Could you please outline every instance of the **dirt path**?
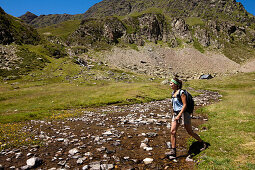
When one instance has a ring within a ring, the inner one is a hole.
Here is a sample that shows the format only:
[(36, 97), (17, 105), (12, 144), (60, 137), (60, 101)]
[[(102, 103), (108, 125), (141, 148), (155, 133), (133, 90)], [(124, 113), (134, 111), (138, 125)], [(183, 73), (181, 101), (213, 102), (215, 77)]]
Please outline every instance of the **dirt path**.
[[(169, 149), (168, 145), (170, 141), (170, 123), (171, 114), (170, 101), (168, 99), (161, 101), (156, 101), (148, 103), (123, 106), (112, 106), (95, 109), (94, 111), (83, 111), (83, 116), (76, 118), (69, 118), (64, 120), (34, 121), (29, 122), (26, 127), (21, 130), (36, 134), (36, 138), (44, 141), (45, 145), (40, 147), (38, 146), (21, 147), (10, 150), (5, 150), (0, 153), (0, 165), (5, 168), (14, 168), (28, 169), (26, 161), (34, 156), (39, 158), (38, 169), (57, 169), (61, 168), (66, 169), (137, 169), (192, 169), (194, 162), (189, 162), (185, 160), (187, 153), (187, 149), (186, 142), (189, 137), (182, 125), (178, 132), (177, 142), (178, 151), (177, 155), (179, 158), (175, 161), (171, 161), (165, 157), (165, 152)], [(195, 98), (196, 104), (199, 106), (208, 104), (218, 99), (220, 95), (218, 93), (203, 91), (203, 94)], [(195, 113), (195, 117), (191, 120), (195, 132), (199, 132), (197, 127), (206, 120)], [(152, 163), (148, 164), (143, 163), (145, 158), (153, 158)], [(141, 143), (145, 144), (146, 148), (141, 148)]]

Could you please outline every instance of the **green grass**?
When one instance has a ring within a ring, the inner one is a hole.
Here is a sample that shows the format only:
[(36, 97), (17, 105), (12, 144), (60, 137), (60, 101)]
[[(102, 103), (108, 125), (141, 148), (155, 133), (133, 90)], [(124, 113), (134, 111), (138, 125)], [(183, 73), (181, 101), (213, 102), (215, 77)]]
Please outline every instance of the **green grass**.
[(185, 19), (186, 23), (190, 26), (200, 25), (203, 26), (205, 25), (205, 23), (201, 18), (197, 17), (189, 17)]
[(242, 63), (248, 60), (249, 59), (254, 58), (255, 54), (255, 51), (247, 46), (247, 45), (241, 43), (243, 42), (238, 42), (240, 43), (232, 44), (228, 44), (230, 43), (225, 44), (225, 48), (223, 50), (223, 54), (232, 60), (238, 63)]
[(48, 36), (54, 36), (61, 37), (65, 39), (73, 32), (79, 27), (81, 20), (70, 20), (68, 21), (62, 22), (62, 23), (46, 27), (42, 28), (38, 28), (37, 30), (40, 34)]
[(255, 89), (255, 73), (251, 73), (247, 74), (240, 74), (228, 77), (220, 77), (210, 80), (200, 81), (193, 81), (188, 84), (196, 88), (199, 88), (220, 91), (223, 96), (222, 101), (212, 105), (203, 108), (201, 111), (209, 115), (209, 120), (207, 124), (202, 126), (208, 126), (208, 131), (202, 133), (201, 135), (203, 139), (211, 144), (210, 148), (200, 154), (198, 157), (199, 162), (198, 169), (252, 169), (255, 164), (254, 158), (255, 156), (255, 123), (254, 125), (255, 117), (255, 97), (254, 93)]
[(145, 102), (163, 99), (169, 96), (169, 87), (161, 85), (157, 83), (110, 83), (106, 85), (82, 85), (67, 83), (51, 83), (53, 84), (28, 86), (24, 84), (19, 84), (19, 89), (13, 89), (11, 85), (2, 84), (0, 87), (0, 92), (1, 96), (0, 101), (0, 112), (1, 116), (0, 121), (2, 123), (14, 122), (35, 119), (39, 119), (50, 116), (58, 110), (63, 110), (67, 109), (92, 107), (113, 104), (127, 104)]
[(193, 45), (193, 47), (202, 53), (206, 52), (205, 51), (203, 47), (198, 41), (199, 40), (195, 39)]

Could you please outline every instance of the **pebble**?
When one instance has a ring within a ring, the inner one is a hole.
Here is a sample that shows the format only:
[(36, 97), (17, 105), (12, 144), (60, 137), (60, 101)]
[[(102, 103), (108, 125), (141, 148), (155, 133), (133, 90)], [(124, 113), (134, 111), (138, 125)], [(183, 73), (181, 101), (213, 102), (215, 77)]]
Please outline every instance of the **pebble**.
[(74, 155), (80, 151), (76, 148), (72, 148), (74, 149), (69, 150), (69, 153), (70, 155)]
[(43, 160), (41, 158), (37, 157), (32, 157), (34, 158), (31, 158), (26, 161), (27, 165), (31, 168), (35, 168), (39, 166), (43, 163)]
[(89, 165), (86, 165), (82, 167), (82, 170), (88, 170), (89, 169)]
[(153, 159), (151, 158), (146, 158), (143, 160), (144, 164), (151, 164), (153, 161)]

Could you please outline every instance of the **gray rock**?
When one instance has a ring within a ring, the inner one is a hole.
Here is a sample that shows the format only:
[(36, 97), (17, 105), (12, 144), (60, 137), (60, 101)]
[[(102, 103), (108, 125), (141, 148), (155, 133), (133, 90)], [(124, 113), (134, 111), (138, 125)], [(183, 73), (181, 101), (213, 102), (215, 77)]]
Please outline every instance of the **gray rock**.
[(61, 161), (57, 163), (59, 164), (57, 165), (64, 166), (65, 166), (66, 162), (67, 161)]
[(82, 167), (82, 170), (88, 170), (89, 169), (89, 165), (86, 165)]
[(102, 164), (101, 167), (102, 170), (109, 170), (114, 169), (114, 165), (112, 164)]
[(84, 157), (83, 158), (79, 158), (77, 161), (77, 164), (83, 164), (83, 162), (88, 158)]
[(43, 163), (43, 160), (41, 158), (37, 157), (33, 157), (33, 158), (28, 159), (26, 162), (29, 167), (30, 165), (30, 168), (35, 168), (39, 166)]
[(143, 160), (144, 164), (149, 164), (153, 162), (153, 159), (151, 158), (146, 158)]
[(16, 155), (16, 159), (20, 158), (23, 154), (21, 153), (23, 152), (20, 152), (15, 154)]
[[(23, 170), (27, 170), (30, 169), (30, 166), (26, 165), (24, 166), (23, 166), (19, 169)], [(0, 169), (1, 169), (1, 168), (0, 167)]]
[(58, 138), (57, 141), (59, 142), (63, 142), (64, 140), (64, 138)]
[(170, 149), (172, 148), (171, 142), (166, 142), (167, 148)]
[(150, 137), (156, 137), (158, 134), (154, 132), (149, 132), (145, 134), (147, 135), (145, 136)]
[(69, 150), (69, 154), (74, 155), (77, 153), (79, 153), (79, 150), (76, 148), (72, 148), (74, 149)]
[(95, 161), (97, 162), (93, 162), (89, 164), (90, 169), (93, 170), (100, 170), (101, 166), (101, 165), (100, 161)]

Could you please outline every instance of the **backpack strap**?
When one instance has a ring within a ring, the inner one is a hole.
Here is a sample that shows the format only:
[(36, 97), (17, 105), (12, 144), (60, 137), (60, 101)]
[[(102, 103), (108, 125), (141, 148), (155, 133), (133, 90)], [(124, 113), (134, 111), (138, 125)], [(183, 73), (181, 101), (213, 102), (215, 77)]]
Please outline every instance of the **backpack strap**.
[(179, 91), (176, 96), (180, 102), (182, 102), (181, 95), (181, 90), (185, 95), (185, 90), (181, 89), (179, 89)]

